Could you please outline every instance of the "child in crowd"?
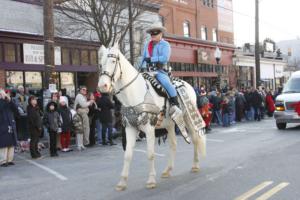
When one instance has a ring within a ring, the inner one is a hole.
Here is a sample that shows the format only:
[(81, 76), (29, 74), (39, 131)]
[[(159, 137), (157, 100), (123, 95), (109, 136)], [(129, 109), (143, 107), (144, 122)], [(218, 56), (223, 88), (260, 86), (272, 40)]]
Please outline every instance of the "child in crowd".
[(60, 140), (63, 152), (67, 152), (71, 151), (69, 147), (70, 143), (71, 132), (72, 124), (72, 115), (70, 110), (68, 106), (68, 102), (67, 97), (63, 96), (60, 96), (59, 103), (58, 113), (59, 113), (61, 121), (61, 127), (62, 131), (61, 133)]
[(77, 104), (76, 109), (76, 113), (73, 118), (73, 124), (75, 135), (76, 133), (77, 149), (80, 151), (85, 149), (84, 145), (83, 144), (83, 134), (84, 130), (83, 125), (83, 119), (81, 111), (80, 106), (81, 105)]
[(48, 130), (50, 138), (50, 153), (51, 157), (55, 157), (59, 155), (57, 153), (56, 142), (56, 138), (59, 132), (61, 132), (61, 125), (60, 116), (57, 110), (57, 104), (53, 102), (49, 102), (47, 106), (45, 115), (44, 116), (44, 121), (43, 119), (44, 124)]

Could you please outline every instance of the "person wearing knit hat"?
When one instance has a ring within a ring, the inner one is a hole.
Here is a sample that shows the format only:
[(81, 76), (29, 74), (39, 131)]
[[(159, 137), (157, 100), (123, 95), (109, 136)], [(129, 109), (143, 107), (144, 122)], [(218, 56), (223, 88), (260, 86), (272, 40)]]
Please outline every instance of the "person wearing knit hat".
[(62, 148), (62, 152), (68, 152), (72, 150), (69, 148), (71, 135), (72, 121), (72, 114), (69, 107), (68, 106), (68, 101), (67, 97), (63, 96), (60, 96), (59, 103), (59, 107), (58, 112), (60, 116), (61, 122), (61, 128), (60, 141)]

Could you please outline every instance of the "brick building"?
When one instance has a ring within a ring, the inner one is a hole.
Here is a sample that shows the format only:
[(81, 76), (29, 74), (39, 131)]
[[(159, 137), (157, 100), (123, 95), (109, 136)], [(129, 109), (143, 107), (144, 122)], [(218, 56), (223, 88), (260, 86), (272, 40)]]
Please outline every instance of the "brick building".
[[(165, 37), (170, 43), (172, 50), (171, 60), (170, 60), (174, 75), (182, 78), (192, 84), (195, 85), (205, 84), (209, 87), (216, 84), (217, 78), (221, 78), (221, 85), (227, 85), (230, 83), (229, 78), (230, 66), (232, 66), (232, 57), (235, 48), (233, 42), (233, 14), (230, 10), (232, 7), (232, 0), (164, 0), (160, 12), (164, 25), (167, 29), (167, 33)], [(218, 46), (222, 53), (220, 63), (217, 65), (214, 53)]]

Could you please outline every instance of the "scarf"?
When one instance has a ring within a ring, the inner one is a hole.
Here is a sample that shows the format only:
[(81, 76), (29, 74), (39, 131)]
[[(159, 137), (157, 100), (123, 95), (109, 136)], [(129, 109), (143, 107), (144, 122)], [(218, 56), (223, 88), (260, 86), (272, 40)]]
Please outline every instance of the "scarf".
[(154, 45), (153, 41), (150, 41), (148, 45), (148, 52), (150, 57), (152, 57)]

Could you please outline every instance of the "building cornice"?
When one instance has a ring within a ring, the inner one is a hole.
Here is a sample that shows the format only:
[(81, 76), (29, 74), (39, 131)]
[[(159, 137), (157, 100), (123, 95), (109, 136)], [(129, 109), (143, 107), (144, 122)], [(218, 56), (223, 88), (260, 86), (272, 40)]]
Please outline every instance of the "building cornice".
[(198, 45), (205, 46), (212, 48), (216, 48), (217, 46), (220, 48), (227, 50), (234, 51), (236, 47), (234, 45), (230, 44), (223, 43), (217, 42), (208, 41), (194, 38), (189, 38), (181, 36), (179, 36), (167, 33), (164, 37), (167, 41), (184, 44), (191, 45), (193, 45), (200, 46)]

